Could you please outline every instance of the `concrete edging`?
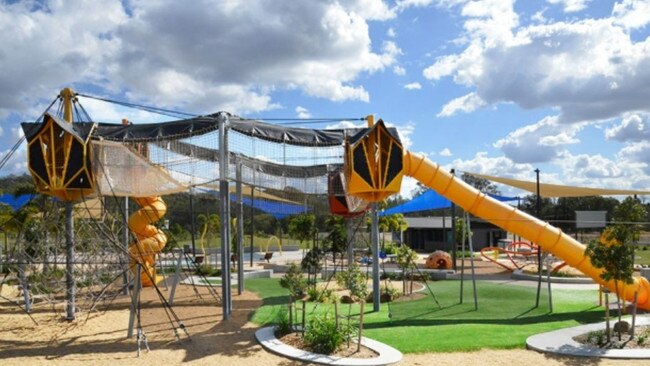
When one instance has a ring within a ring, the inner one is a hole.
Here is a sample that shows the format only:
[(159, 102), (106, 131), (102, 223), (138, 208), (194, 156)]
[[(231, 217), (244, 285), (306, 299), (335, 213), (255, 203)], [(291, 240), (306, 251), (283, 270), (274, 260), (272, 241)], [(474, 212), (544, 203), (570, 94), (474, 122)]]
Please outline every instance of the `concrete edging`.
[(295, 348), (284, 343), (275, 337), (275, 328), (271, 326), (262, 328), (256, 331), (255, 336), (257, 340), (263, 348), (269, 351), (291, 359), (320, 364), (343, 366), (358, 366), (387, 365), (399, 362), (403, 357), (402, 353), (394, 348), (377, 341), (368, 338), (362, 337), (362, 345), (366, 346), (379, 354), (379, 357), (369, 358), (346, 358), (313, 353)]
[[(551, 283), (557, 283), (580, 284), (597, 284), (594, 280), (588, 277), (555, 277), (551, 276)], [(538, 275), (532, 275), (526, 274), (521, 270), (516, 270), (511, 273), (511, 278), (517, 280), (521, 280), (538, 281)], [(547, 282), (547, 277), (544, 272), (542, 275), (542, 282)]]
[[(605, 329), (605, 323), (602, 322), (557, 330), (539, 334), (529, 337), (526, 341), (527, 348), (541, 352), (574, 356), (593, 357), (624, 359), (650, 359), (650, 349), (602, 349), (586, 345), (577, 342), (572, 338), (580, 335), (591, 332)], [(636, 325), (650, 325), (650, 317), (643, 317), (637, 316)]]

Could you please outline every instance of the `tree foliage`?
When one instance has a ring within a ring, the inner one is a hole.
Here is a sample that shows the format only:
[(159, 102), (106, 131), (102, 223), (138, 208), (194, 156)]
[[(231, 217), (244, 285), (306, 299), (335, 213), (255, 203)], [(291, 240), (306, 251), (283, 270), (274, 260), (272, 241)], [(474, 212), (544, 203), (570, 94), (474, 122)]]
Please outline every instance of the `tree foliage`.
[(315, 216), (311, 214), (302, 214), (294, 216), (289, 222), (288, 227), (288, 233), (293, 239), (298, 240), (301, 244), (306, 241), (312, 240), (316, 234), (317, 230), (315, 224)]
[(471, 175), (472, 174), (463, 173), (461, 179), (468, 184), (482, 192), (496, 195), (500, 195), (501, 193), (496, 185), (489, 180)]

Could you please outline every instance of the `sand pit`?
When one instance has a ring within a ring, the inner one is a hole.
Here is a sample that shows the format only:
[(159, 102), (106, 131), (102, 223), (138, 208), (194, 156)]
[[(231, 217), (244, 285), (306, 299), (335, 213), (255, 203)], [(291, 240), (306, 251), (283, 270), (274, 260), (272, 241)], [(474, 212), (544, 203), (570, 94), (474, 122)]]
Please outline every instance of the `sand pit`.
[[(151, 352), (143, 352), (140, 358), (136, 357), (136, 339), (125, 339), (129, 314), (126, 298), (117, 298), (106, 313), (79, 314), (78, 320), (68, 323), (59, 315), (54, 314), (50, 305), (40, 304), (36, 306), (32, 315), (39, 324), (35, 325), (31, 319), (14, 306), (0, 301), (0, 359), (3, 365), (154, 365), (274, 365), (283, 366), (302, 365), (302, 363), (286, 359), (264, 351), (255, 341), (254, 333), (258, 326), (249, 322), (252, 311), (261, 305), (261, 301), (255, 294), (247, 292), (233, 298), (233, 317), (227, 322), (221, 321), (221, 306), (215, 303), (205, 289), (198, 288), (204, 299), (198, 299), (189, 285), (178, 288), (174, 307), (178, 315), (184, 322), (191, 336), (191, 341), (181, 334), (181, 341), (177, 342), (166, 315), (151, 290), (145, 290), (142, 295), (142, 323), (149, 340)], [(400, 365), (501, 365), (505, 364), (548, 365), (594, 364), (603, 365), (642, 365), (648, 362), (581, 359), (551, 356), (524, 350), (485, 350), (480, 352), (406, 355)]]

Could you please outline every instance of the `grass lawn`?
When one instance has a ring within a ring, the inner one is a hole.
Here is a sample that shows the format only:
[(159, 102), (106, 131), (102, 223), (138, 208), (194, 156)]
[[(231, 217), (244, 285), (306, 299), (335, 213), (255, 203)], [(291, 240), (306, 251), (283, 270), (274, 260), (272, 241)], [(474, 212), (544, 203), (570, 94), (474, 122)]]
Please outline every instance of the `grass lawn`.
[[(459, 303), (459, 281), (440, 281), (432, 284), (432, 289), (441, 306), (437, 306), (430, 295), (416, 301), (395, 302), (390, 304), (390, 318), (388, 304), (382, 304), (380, 313), (372, 313), (372, 304), (367, 304), (365, 310), (364, 335), (390, 345), (405, 353), (430, 352), (471, 351), (483, 348), (501, 349), (525, 347), (525, 340), (528, 336), (542, 332), (581, 324), (601, 321), (605, 311), (596, 306), (598, 298), (597, 291), (553, 290), (554, 313), (548, 313), (548, 300), (544, 286), (539, 308), (534, 309), (536, 288), (486, 282), (477, 282), (479, 310), (474, 310), (471, 283), (466, 281), (464, 303)], [(261, 325), (273, 323), (277, 315), (288, 301), (288, 292), (279, 286), (279, 279), (255, 279), (246, 281), (246, 288), (260, 294), (265, 303), (253, 314), (252, 321)], [(316, 312), (333, 311), (331, 305), (318, 304)], [(347, 312), (347, 305), (340, 304), (341, 311)], [(354, 307), (352, 313), (358, 313), (358, 307)]]
[(642, 250), (640, 249), (635, 251), (635, 264), (648, 265), (650, 265), (650, 250)]

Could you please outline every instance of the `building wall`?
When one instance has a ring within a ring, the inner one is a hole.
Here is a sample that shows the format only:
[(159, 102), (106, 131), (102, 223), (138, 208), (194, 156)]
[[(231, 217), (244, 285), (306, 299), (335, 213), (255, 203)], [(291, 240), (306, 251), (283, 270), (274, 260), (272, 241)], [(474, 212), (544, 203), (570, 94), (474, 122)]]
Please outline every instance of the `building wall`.
[[(410, 247), (418, 252), (427, 253), (437, 250), (452, 251), (452, 237), (453, 233), (451, 228), (444, 228), (409, 227), (404, 233), (404, 242)], [(499, 239), (507, 237), (507, 233), (499, 228), (488, 223), (482, 222), (472, 223), (472, 242), (474, 251), (478, 251), (485, 247), (496, 246)]]

